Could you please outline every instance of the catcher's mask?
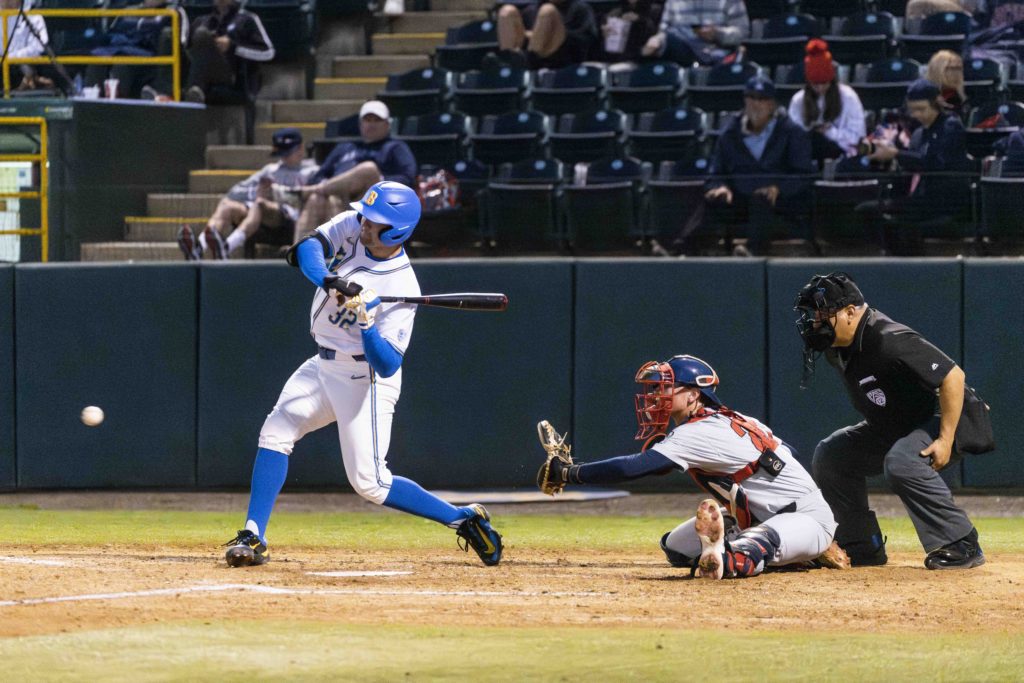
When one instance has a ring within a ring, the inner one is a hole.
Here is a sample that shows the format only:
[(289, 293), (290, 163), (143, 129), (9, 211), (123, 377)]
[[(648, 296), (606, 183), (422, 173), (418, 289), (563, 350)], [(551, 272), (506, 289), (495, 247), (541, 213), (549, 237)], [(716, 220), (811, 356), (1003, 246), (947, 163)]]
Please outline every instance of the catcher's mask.
[(665, 362), (651, 361), (644, 364), (637, 372), (635, 380), (641, 387), (641, 392), (635, 395), (636, 412), (639, 428), (635, 440), (646, 440), (666, 432), (671, 416), (673, 399), (676, 387), (694, 387), (700, 389), (701, 394), (713, 405), (722, 405), (715, 392), (720, 380), (715, 371), (709, 364), (698, 358), (687, 355), (677, 355)]
[(865, 302), (864, 297), (854, 281), (844, 272), (835, 272), (825, 275), (816, 275), (799, 291), (793, 309), (800, 314), (795, 324), (804, 343), (804, 372), (801, 386), (806, 387), (807, 381), (813, 373), (815, 362), (818, 356), (833, 344), (836, 334), (831, 318), (840, 310), (849, 305), (859, 306)]

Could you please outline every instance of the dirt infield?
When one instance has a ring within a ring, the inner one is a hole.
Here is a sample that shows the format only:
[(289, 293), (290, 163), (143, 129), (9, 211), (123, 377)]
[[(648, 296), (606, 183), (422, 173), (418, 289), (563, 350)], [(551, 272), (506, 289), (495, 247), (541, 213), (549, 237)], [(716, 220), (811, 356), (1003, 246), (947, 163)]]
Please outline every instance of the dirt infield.
[[(228, 569), (215, 547), (175, 544), (174, 540), (157, 538), (142, 546), (0, 546), (0, 637), (220, 618), (235, 603), (244, 604), (245, 619), (287, 618), (350, 624), (432, 624), (504, 626), (603, 625), (684, 627), (692, 624), (694, 605), (700, 605), (701, 623), (721, 629), (801, 629), (844, 632), (1019, 632), (1024, 616), (1024, 568), (1018, 555), (993, 553), (985, 566), (968, 572), (931, 572), (922, 568), (922, 552), (891, 552), (889, 566), (845, 571), (775, 572), (750, 581), (708, 582), (690, 579), (688, 571), (668, 567), (655, 548), (626, 554), (575, 547), (570, 536), (563, 551), (519, 545), (511, 539), (501, 566), (484, 569), (475, 558), (441, 542), (432, 550), (365, 551), (355, 547), (329, 551), (297, 545), (276, 549), (272, 563), (258, 568)], [(618, 515), (666, 502), (648, 496), (589, 505), (593, 507), (612, 506)], [(20, 494), (0, 496), (0, 505), (56, 505), (66, 502)], [(204, 497), (202, 505), (229, 503), (237, 511), (245, 497)], [(683, 511), (685, 502), (675, 495), (665, 515)], [(190, 496), (173, 500), (194, 510), (201, 498)], [(284, 496), (281, 510), (311, 502)], [(507, 506), (494, 513), (524, 514), (528, 507)], [(338, 503), (368, 509), (350, 496)], [(151, 498), (147, 506), (172, 503)], [(960, 499), (974, 515), (978, 507)]]

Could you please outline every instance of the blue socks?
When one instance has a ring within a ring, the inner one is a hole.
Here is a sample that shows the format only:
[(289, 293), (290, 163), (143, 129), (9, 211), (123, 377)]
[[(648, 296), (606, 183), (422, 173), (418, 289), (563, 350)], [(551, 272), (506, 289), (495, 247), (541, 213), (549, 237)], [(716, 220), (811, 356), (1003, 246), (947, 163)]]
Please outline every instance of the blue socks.
[[(256, 533), (265, 542), (266, 529), (275, 501), (285, 482), (288, 468), (289, 457), (283, 453), (259, 447), (253, 470), (251, 489), (246, 528)], [(254, 523), (257, 528), (252, 530), (250, 523)]]
[(454, 527), (473, 514), (472, 510), (464, 507), (458, 508), (444, 501), (425, 490), (416, 483), (404, 477), (394, 476), (389, 493), (383, 504), (388, 507), (429, 519), (445, 525)]

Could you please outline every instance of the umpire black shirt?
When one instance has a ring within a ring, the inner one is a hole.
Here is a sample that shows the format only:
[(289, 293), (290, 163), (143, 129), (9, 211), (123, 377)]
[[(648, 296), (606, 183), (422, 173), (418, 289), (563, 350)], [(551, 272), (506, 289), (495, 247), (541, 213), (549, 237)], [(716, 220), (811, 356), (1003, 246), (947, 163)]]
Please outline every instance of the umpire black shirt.
[(893, 440), (901, 438), (931, 420), (938, 412), (938, 388), (955, 365), (954, 361), (912, 329), (894, 321), (875, 309), (869, 309), (861, 319), (852, 342), (848, 347), (829, 348), (825, 353), (828, 362), (840, 372), (854, 408), (874, 427)]

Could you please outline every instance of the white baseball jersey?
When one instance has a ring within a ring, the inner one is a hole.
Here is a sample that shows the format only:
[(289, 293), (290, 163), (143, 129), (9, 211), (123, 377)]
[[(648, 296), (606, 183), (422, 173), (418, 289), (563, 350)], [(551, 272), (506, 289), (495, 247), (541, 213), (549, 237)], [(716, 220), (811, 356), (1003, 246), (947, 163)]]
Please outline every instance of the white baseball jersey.
[(761, 468), (741, 483), (750, 503), (751, 510), (758, 519), (766, 519), (791, 503), (819, 490), (808, 473), (787, 448), (776, 439), (768, 427), (756, 419), (737, 413), (732, 417), (710, 411), (708, 415), (680, 425), (673, 429), (664, 440), (651, 448), (686, 470), (693, 468), (711, 473), (734, 474), (758, 459), (762, 451), (756, 443), (764, 439), (786, 465), (775, 478)]
[[(328, 239), (335, 253), (328, 266), (330, 271), (349, 281), (374, 290), (379, 295), (419, 296), (419, 285), (404, 248), (397, 255), (385, 260), (375, 259), (359, 241), (360, 225), (355, 211), (345, 211), (317, 228), (318, 232)], [(311, 333), (319, 345), (350, 355), (363, 354), (361, 333), (356, 320), (356, 313), (338, 305), (336, 296), (318, 288), (313, 300), (310, 317)], [(416, 309), (415, 305), (392, 303), (383, 303), (378, 307), (375, 326), (383, 337), (403, 356), (411, 336)]]

